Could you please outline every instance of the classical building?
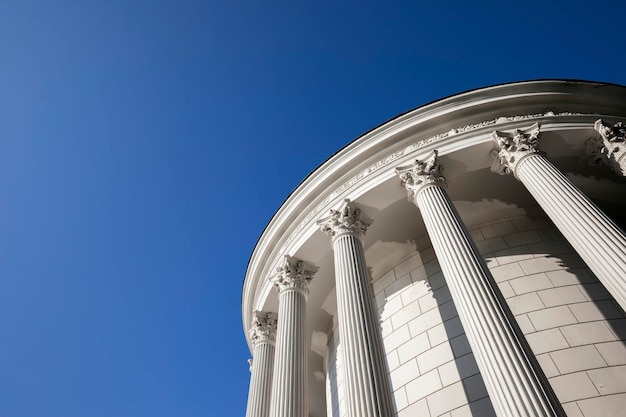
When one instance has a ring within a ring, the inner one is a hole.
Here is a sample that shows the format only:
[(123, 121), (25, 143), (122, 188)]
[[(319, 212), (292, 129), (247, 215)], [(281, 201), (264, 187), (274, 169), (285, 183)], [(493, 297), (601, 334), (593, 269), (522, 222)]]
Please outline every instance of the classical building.
[(626, 234), (626, 162), (625, 153), (626, 87), (592, 82), (547, 80), (500, 85), (459, 94), (409, 111), (364, 134), (331, 157), (305, 179), (277, 211), (260, 238), (251, 257), (243, 287), (242, 310), (244, 328), (253, 358), (247, 417), (438, 417), (545, 417), (549, 416), (594, 417), (626, 415)]

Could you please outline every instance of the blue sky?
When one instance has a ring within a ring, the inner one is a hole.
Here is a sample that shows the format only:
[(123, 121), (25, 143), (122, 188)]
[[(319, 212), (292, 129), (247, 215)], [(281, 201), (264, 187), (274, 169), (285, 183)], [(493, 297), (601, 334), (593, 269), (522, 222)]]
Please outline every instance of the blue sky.
[(351, 1), (58, 1), (0, 0), (0, 375), (0, 417), (77, 417), (244, 416), (248, 385), (248, 351), (240, 323), (241, 289), (247, 261), (264, 227), (287, 195), (308, 173), (349, 141), (397, 114), (444, 96), (486, 85), (537, 78), (575, 78), (626, 84), (624, 1), (491, 3), (485, 2)]

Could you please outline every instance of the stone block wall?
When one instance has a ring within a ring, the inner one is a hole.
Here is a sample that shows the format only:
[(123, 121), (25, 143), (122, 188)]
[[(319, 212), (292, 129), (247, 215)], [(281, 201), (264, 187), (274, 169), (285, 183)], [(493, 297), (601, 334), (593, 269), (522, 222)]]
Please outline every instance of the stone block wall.
[[(516, 219), (487, 225), (470, 231), (479, 251), (483, 256), (538, 361), (569, 417), (612, 417), (623, 414), (626, 407), (626, 318), (620, 308), (561, 235), (547, 219), (541, 217)], [(491, 417), (495, 414), (433, 250), (429, 248), (413, 255), (380, 277), (376, 277), (373, 283), (397, 417)], [(329, 417), (343, 416), (340, 374), (339, 345), (336, 332), (329, 345), (327, 390)]]
[(327, 417), (337, 417), (346, 416), (343, 393), (344, 393), (343, 386), (341, 351), (341, 345), (339, 341), (339, 335), (337, 329), (336, 322), (328, 342), (328, 351), (326, 359), (326, 395)]
[(479, 250), (485, 258), (491, 271), (556, 394), (570, 417), (604, 417), (623, 415), (626, 407), (626, 319), (622, 310), (551, 223), (544, 218), (527, 218), (487, 225), (471, 232)]
[(382, 328), (383, 342), (386, 353), (397, 416), (402, 417), (424, 416), (437, 417), (495, 416), (481, 377), (438, 263), (431, 249), (414, 255), (374, 281), (373, 285)]

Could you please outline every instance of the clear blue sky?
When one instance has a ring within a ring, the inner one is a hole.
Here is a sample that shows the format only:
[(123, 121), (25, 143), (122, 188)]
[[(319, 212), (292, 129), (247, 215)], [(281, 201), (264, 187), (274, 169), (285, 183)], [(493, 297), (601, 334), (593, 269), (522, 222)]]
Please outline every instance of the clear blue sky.
[(626, 84), (624, 1), (567, 2), (529, 1), (501, 4), (463, 2), (377, 1), (137, 1), (50, 1), (2, 0), (0, 12), (0, 417), (241, 417), (246, 411), (249, 354), (240, 322), (241, 290), (247, 261), (262, 230), (287, 195), (314, 168), (355, 137), (399, 113), (450, 94), (497, 83), (538, 78), (578, 78)]

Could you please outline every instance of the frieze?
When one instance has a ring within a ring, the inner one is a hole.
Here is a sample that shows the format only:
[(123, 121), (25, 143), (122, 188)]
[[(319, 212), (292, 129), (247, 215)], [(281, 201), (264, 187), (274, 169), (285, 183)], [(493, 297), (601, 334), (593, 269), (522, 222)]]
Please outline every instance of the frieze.
[(457, 128), (453, 129), (452, 128), (450, 132), (448, 132), (448, 136), (452, 134), (458, 134), (477, 129), (496, 124), (497, 123), (499, 119), (491, 119), (493, 120), (484, 121), (480, 123), (471, 124)]
[[(548, 116), (555, 116), (555, 112), (547, 111), (549, 112), (524, 115), (519, 115), (507, 117), (505, 121), (503, 122), (510, 121), (517, 121), (531, 119)], [(561, 115), (560, 112), (559, 115)]]

